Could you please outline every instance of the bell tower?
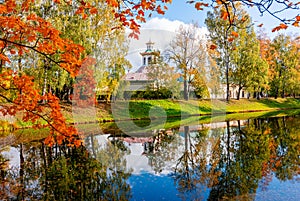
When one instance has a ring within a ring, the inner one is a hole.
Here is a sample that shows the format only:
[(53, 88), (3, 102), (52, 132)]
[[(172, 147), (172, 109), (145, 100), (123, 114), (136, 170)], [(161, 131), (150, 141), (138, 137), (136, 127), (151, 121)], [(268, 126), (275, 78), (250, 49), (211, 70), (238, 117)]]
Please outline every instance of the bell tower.
[(153, 62), (155, 62), (155, 57), (160, 55), (159, 51), (155, 51), (153, 48), (154, 44), (155, 43), (151, 41), (151, 39), (146, 43), (146, 47), (147, 47), (145, 52), (140, 53), (142, 57), (142, 66), (147, 66), (151, 64)]

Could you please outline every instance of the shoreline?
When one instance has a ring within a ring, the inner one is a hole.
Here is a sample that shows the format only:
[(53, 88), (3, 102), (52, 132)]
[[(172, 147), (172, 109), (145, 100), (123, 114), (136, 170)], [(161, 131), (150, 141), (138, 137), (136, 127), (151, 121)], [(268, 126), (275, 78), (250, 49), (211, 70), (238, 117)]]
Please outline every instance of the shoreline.
[[(295, 98), (275, 99), (269, 99), (260, 100), (252, 99), (230, 100), (229, 103), (222, 100), (191, 100), (187, 101), (179, 100), (140, 100), (122, 101), (115, 103), (100, 103), (97, 107), (90, 110), (83, 109), (77, 113), (80, 113), (80, 121), (76, 122), (72, 115), (72, 105), (62, 104), (62, 111), (69, 125), (93, 124), (118, 122), (151, 120), (188, 118), (190, 117), (215, 116), (235, 114), (243, 114), (259, 112), (270, 112), (294, 110), (300, 109), (300, 100)], [(11, 123), (0, 120), (0, 131), (7, 131), (12, 130), (32, 128), (29, 122), (15, 122)], [(96, 116), (92, 116), (90, 112), (96, 112)], [(115, 107), (113, 113), (111, 107)]]

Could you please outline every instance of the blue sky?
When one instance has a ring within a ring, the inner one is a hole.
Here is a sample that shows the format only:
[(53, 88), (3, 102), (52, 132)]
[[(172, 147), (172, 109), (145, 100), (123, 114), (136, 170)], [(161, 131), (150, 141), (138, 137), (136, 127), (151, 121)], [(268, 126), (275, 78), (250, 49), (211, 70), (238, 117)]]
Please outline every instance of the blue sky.
[[(185, 0), (173, 0), (172, 4), (168, 4), (168, 9), (165, 15), (153, 14), (153, 17), (164, 18), (172, 21), (177, 20), (187, 23), (197, 22), (201, 26), (205, 26), (204, 22), (206, 17), (206, 13), (210, 9), (206, 8), (200, 12), (195, 9), (193, 4), (187, 4)], [(299, 33), (300, 28), (296, 28), (291, 26), (286, 30), (274, 33), (271, 32), (272, 29), (281, 23), (276, 19), (267, 14), (262, 15), (258, 11), (256, 7), (253, 8), (246, 8), (252, 18), (253, 22), (257, 25), (263, 22), (264, 26), (263, 27), (270, 37), (273, 37), (279, 33)], [(280, 15), (284, 18), (288, 18), (293, 17), (299, 14), (299, 10), (297, 11), (289, 11)], [(272, 9), (278, 9), (277, 5), (272, 7)]]
[(199, 11), (196, 10), (192, 4), (188, 4), (183, 0), (173, 0), (172, 4), (168, 4), (168, 9), (165, 14), (165, 15), (161, 16), (163, 15), (154, 14), (153, 16), (161, 18), (166, 18), (170, 20), (177, 20), (181, 21), (185, 23), (197, 22), (201, 26), (205, 26), (204, 21), (206, 17), (207, 10)]

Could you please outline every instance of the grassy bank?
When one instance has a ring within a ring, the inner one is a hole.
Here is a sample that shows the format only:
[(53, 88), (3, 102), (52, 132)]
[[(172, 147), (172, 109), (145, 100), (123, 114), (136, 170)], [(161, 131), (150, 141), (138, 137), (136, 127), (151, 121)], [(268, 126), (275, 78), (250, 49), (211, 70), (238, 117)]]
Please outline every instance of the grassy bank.
[[(293, 109), (300, 109), (300, 100), (291, 98), (284, 99), (264, 99), (260, 100), (252, 99), (231, 100), (228, 102), (220, 100), (192, 100), (188, 101), (178, 100), (173, 101), (171, 100), (144, 100), (122, 101), (110, 104), (102, 103), (96, 107), (86, 108), (78, 108), (74, 110), (71, 105), (62, 105), (63, 113), (66, 118), (68, 123), (77, 123), (81, 124), (102, 122), (123, 121), (134, 119), (135, 120), (143, 120), (158, 119), (158, 121), (164, 121), (171, 123), (175, 121), (175, 119), (182, 119), (194, 116), (203, 116), (207, 115), (218, 116), (222, 116), (232, 114), (238, 117), (236, 118), (245, 116), (245, 113), (252, 112), (275, 112), (280, 110)], [(30, 127), (31, 123), (15, 122), (14, 126), (19, 128)], [(0, 130), (4, 130), (9, 129), (9, 125), (3, 121), (0, 125)], [(209, 122), (211, 117), (204, 117), (209, 118)]]
[(126, 102), (119, 102), (111, 105), (112, 111), (112, 116), (109, 117), (116, 120), (137, 119), (145, 119), (149, 118), (151, 119), (167, 117), (185, 117), (199, 115), (220, 114), (243, 113), (250, 112), (269, 111), (273, 111), (287, 109), (300, 109), (300, 100), (291, 98), (285, 99), (267, 99), (259, 100), (253, 99), (231, 100), (228, 102), (220, 100), (198, 100), (182, 101), (160, 100), (142, 100)]

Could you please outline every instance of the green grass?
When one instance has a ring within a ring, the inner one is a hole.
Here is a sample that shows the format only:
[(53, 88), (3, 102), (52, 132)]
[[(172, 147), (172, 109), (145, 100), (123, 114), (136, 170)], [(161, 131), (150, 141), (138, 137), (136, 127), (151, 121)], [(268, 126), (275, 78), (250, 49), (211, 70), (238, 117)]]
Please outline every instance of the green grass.
[(181, 117), (197, 115), (219, 114), (232, 113), (258, 112), (261, 111), (270, 111), (288, 109), (295, 109), (300, 108), (300, 102), (298, 99), (288, 98), (286, 99), (267, 99), (259, 100), (251, 99), (231, 100), (227, 103), (226, 101), (218, 100), (198, 100), (182, 101), (160, 100), (139, 100), (127, 102), (124, 101), (118, 102), (112, 105), (113, 117), (116, 120), (143, 119), (154, 119), (166, 117), (170, 118), (177, 117)]
[[(252, 99), (231, 100), (228, 102), (221, 100), (191, 100), (187, 101), (179, 100), (141, 100), (121, 101), (109, 104), (101, 103), (97, 107), (83, 108), (72, 110), (72, 105), (62, 105), (63, 113), (66, 118), (68, 123), (76, 123), (80, 124), (117, 121), (140, 120), (144, 120), (142, 127), (150, 125), (151, 120), (157, 119), (157, 123), (164, 121), (168, 124), (176, 124), (177, 119), (181, 120), (192, 116), (199, 116), (212, 115), (213, 117), (220, 116), (223, 118), (225, 114), (230, 114), (235, 113), (235, 115), (241, 117), (245, 116), (244, 113), (255, 112), (261, 112), (263, 111), (276, 113), (280, 110), (295, 109), (300, 109), (300, 100), (292, 98), (280, 99), (273, 99), (264, 99), (260, 100)], [(24, 122), (20, 121), (15, 123), (17, 123), (17, 127), (24, 128), (33, 125), (29, 122)], [(0, 130), (7, 130), (7, 125), (2, 123), (0, 126)]]
[[(85, 135), (97, 134), (106, 133), (121, 135), (125, 133), (134, 136), (151, 136), (153, 131), (153, 130), (165, 128), (166, 129), (178, 127), (185, 125), (194, 126), (192, 125), (208, 124), (212, 122), (219, 122), (227, 120), (243, 120), (255, 118), (260, 118), (280, 116), (295, 115), (300, 114), (300, 109), (296, 110), (274, 110), (255, 112), (246, 113), (241, 113), (223, 114), (213, 115), (195, 116), (171, 118), (152, 119), (132, 121), (124, 121), (110, 122), (98, 124), (79, 124), (75, 126), (80, 130), (78, 131), (84, 131)], [(11, 145), (21, 143), (32, 141), (38, 141), (44, 138), (48, 135), (48, 129), (43, 129), (37, 130), (29, 128), (30, 129), (24, 129), (16, 130), (12, 132), (1, 132), (0, 139), (12, 134), (14, 135), (13, 141), (7, 143)]]

